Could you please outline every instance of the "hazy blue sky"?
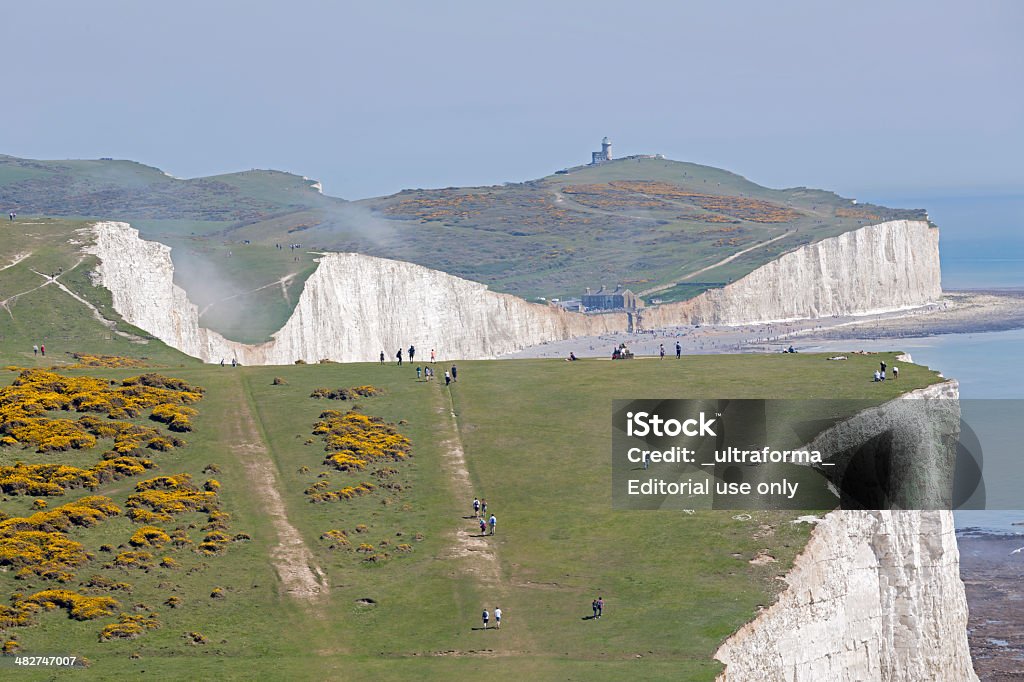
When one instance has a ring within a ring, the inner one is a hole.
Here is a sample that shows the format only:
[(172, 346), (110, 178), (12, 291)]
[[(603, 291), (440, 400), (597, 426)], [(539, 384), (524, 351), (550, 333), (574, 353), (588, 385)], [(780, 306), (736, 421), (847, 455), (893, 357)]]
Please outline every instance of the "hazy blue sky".
[(1024, 188), (1024, 2), (764, 2), (405, 2), (75, 2), (5, 2), (0, 39), (3, 50), (0, 152), (36, 158), (132, 158), (186, 177), (259, 167), (286, 170), (321, 179), (328, 194), (356, 198), (414, 187), (494, 183), (532, 178), (587, 160), (604, 134), (612, 137), (617, 154), (648, 152), (728, 168), (769, 186), (813, 185), (856, 196), (857, 192)]

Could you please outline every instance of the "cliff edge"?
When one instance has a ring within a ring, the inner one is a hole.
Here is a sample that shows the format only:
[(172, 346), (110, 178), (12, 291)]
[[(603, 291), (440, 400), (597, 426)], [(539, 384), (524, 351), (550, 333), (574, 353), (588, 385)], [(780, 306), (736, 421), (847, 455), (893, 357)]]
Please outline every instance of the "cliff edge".
[(893, 220), (865, 227), (795, 249), (723, 288), (710, 290), (688, 301), (649, 308), (643, 311), (640, 324), (647, 329), (676, 325), (701, 324), (735, 325), (805, 318), (872, 314), (916, 307), (935, 301), (941, 296), (939, 249), (939, 231), (922, 220)]
[[(410, 263), (351, 253), (325, 253), (308, 281), (288, 322), (264, 344), (242, 344), (200, 326), (198, 310), (181, 287), (175, 285), (169, 246), (143, 239), (127, 223), (105, 222), (95, 225), (96, 242), (89, 250), (100, 258), (99, 282), (112, 292), (115, 310), (126, 320), (181, 351), (211, 363), (236, 358), (244, 364), (290, 364), (299, 359), (312, 363), (323, 359), (345, 362), (376, 360), (382, 349), (390, 360), (397, 349), (413, 344), (424, 350), (435, 347), (445, 358), (479, 359), (491, 358), (545, 342), (631, 330), (634, 321), (628, 313), (584, 315), (490, 291), (485, 285)], [(647, 329), (686, 324), (740, 324), (787, 319), (867, 314), (923, 305), (941, 296), (938, 253), (938, 230), (921, 221), (896, 220), (866, 227), (798, 248), (721, 289), (708, 291), (689, 301), (648, 308), (639, 313), (638, 325)]]
[(232, 341), (218, 333), (200, 326), (198, 309), (174, 280), (169, 246), (141, 239), (138, 232), (125, 223), (103, 222), (95, 226), (96, 243), (87, 250), (101, 258), (97, 270), (99, 282), (112, 292), (114, 308), (125, 320), (189, 355), (211, 362), (235, 359), (246, 365), (291, 364), (299, 359), (311, 362), (327, 359), (343, 362), (375, 361), (382, 349), (390, 362), (396, 350), (414, 344), (423, 352), (436, 347), (442, 358), (486, 359), (544, 342), (625, 330), (629, 323), (627, 314), (583, 315), (489, 291), (486, 286), (410, 263), (351, 253), (324, 253), (317, 269), (307, 280), (296, 307), (286, 324), (268, 342), (250, 345)]
[[(864, 680), (919, 682), (923, 680), (976, 681), (967, 640), (967, 602), (959, 571), (959, 558), (952, 511), (835, 511), (826, 514), (816, 525), (808, 543), (785, 578), (787, 586), (774, 604), (724, 642), (715, 655), (726, 666), (718, 682), (741, 682), (759, 680), (854, 682)], [(909, 393), (904, 398), (956, 398), (958, 385), (951, 381)]]

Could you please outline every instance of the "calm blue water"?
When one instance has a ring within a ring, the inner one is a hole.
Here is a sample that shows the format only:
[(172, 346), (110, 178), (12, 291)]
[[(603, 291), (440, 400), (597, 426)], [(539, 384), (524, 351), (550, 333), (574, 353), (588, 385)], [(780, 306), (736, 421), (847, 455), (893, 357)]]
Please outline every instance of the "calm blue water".
[[(898, 344), (913, 356), (915, 362), (940, 370), (944, 375), (959, 380), (961, 399), (989, 398), (998, 399), (1024, 399), (1024, 362), (1020, 356), (1024, 345), (1024, 329), (1002, 332), (948, 335), (904, 342)], [(1024, 522), (1024, 511), (956, 511), (955, 516), (957, 527), (977, 527), (1007, 532), (1024, 532), (1024, 527), (1011, 525), (1015, 522)], [(1005, 429), (996, 428), (991, 431), (977, 428), (977, 433), (983, 449), (990, 456), (1000, 457), (1005, 462), (1017, 454), (1006, 454), (1006, 442), (995, 443), (996, 439), (1005, 439)], [(1021, 502), (1020, 507), (1024, 509), (1024, 489), (1019, 488)], [(1024, 436), (1024, 421), (1020, 427), (1020, 433)], [(968, 411), (965, 407), (965, 420)]]
[[(895, 207), (926, 208), (932, 221), (940, 227), (940, 252), (943, 289), (986, 288), (1024, 288), (1024, 193), (976, 194), (969, 196), (951, 196), (934, 193), (924, 193), (916, 196), (880, 195), (865, 197), (869, 201)], [(959, 380), (961, 399), (1024, 399), (1024, 329), (1005, 332), (949, 335), (922, 339), (901, 339), (898, 345), (912, 355), (915, 362), (937, 369), (945, 376)], [(1024, 520), (1024, 511), (969, 511), (955, 513), (958, 527), (974, 526), (1008, 532), (1024, 532), (1024, 527), (1010, 525)], [(984, 434), (979, 434), (983, 448), (987, 449)], [(1020, 431), (1024, 437), (1024, 414)], [(1024, 510), (1024, 488), (1020, 506)]]

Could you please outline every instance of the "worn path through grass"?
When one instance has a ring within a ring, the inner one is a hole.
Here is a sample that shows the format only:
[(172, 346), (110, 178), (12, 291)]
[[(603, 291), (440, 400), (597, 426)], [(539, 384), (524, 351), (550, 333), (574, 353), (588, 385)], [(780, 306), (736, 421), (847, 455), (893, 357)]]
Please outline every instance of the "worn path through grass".
[(233, 455), (243, 464), (253, 492), (261, 502), (261, 507), (270, 518), (272, 526), (277, 536), (277, 543), (272, 550), (271, 559), (284, 591), (296, 599), (309, 602), (311, 612), (322, 618), (322, 608), (327, 595), (327, 577), (317, 564), (299, 532), (289, 520), (286, 508), (279, 491), (281, 487), (276, 467), (271, 457), (260, 427), (254, 418), (251, 406), (252, 396), (241, 374), (229, 377), (224, 388), (234, 394), (232, 401), (236, 406), (231, 419), (225, 426), (226, 437), (222, 442), (228, 443)]
[[(491, 626), (495, 625), (493, 614), (495, 608), (501, 608), (502, 603), (509, 603), (509, 584), (503, 573), (495, 548), (494, 538), (480, 533), (477, 518), (470, 512), (470, 500), (478, 496), (474, 491), (476, 487), (468, 469), (460, 431), (457, 411), (450, 390), (440, 381), (436, 381), (434, 390), (437, 413), (444, 422), (448, 437), (442, 444), (444, 455), (442, 462), (448, 476), (456, 501), (464, 506), (468, 513), (457, 520), (459, 523), (447, 558), (460, 562), (460, 571), (478, 583), (482, 594), (487, 595), (490, 601), (481, 605), (481, 611), (485, 606), (492, 615)], [(503, 649), (491, 653), (499, 655), (523, 655), (531, 652), (529, 629), (521, 613), (516, 613), (515, 628), (508, 627), (508, 616), (505, 617), (507, 635), (502, 641)]]

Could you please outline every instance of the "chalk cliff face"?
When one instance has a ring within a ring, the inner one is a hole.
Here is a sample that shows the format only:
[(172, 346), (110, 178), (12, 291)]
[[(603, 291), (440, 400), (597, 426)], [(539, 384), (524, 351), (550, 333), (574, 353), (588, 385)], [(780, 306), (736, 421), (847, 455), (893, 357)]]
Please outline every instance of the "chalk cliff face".
[[(959, 560), (952, 511), (839, 511), (828, 513), (814, 528), (810, 540), (785, 579), (788, 586), (774, 604), (728, 639), (715, 654), (726, 666), (719, 682), (739, 682), (761, 680), (852, 682), (870, 680), (917, 682), (924, 680), (976, 681), (966, 637), (967, 603), (959, 572)], [(956, 397), (955, 381), (907, 394), (909, 398)]]
[[(251, 345), (234, 342), (200, 326), (198, 310), (173, 282), (173, 266), (166, 245), (143, 240), (126, 223), (98, 223), (93, 251), (103, 261), (98, 270), (102, 284), (112, 291), (115, 309), (128, 321), (188, 354), (213, 362), (234, 357), (245, 364), (290, 364), (296, 360), (370, 361), (383, 349), (390, 358), (399, 347), (437, 348), (445, 358), (486, 359), (549, 341), (628, 330), (631, 322), (626, 314), (583, 315), (489, 291), (487, 286), (409, 263), (349, 253), (324, 255), (307, 283), (290, 320), (267, 343)], [(940, 297), (938, 231), (922, 221), (893, 221), (867, 227), (794, 250), (731, 284), (685, 302), (644, 309), (640, 324), (647, 329), (682, 324), (739, 324), (785, 319), (868, 313), (922, 305)]]
[(267, 343), (250, 345), (234, 342), (200, 326), (198, 308), (188, 300), (185, 291), (173, 283), (173, 267), (168, 246), (140, 239), (137, 231), (124, 223), (105, 222), (95, 225), (96, 243), (90, 250), (102, 260), (97, 270), (102, 284), (112, 292), (114, 308), (128, 321), (181, 351), (209, 362), (236, 358), (244, 364), (290, 364), (299, 358), (312, 363), (324, 358), (343, 362), (376, 360), (383, 349), (391, 361), (396, 350), (414, 344), (424, 354), (435, 347), (443, 358), (474, 359), (492, 357), (548, 341), (626, 330), (628, 321), (626, 314), (584, 315), (549, 306), (532, 304), (513, 296), (489, 291), (486, 286), (413, 264), (356, 254), (327, 254), (320, 259), (319, 267), (307, 280), (295, 310), (286, 324)]
[(648, 329), (681, 324), (742, 324), (790, 319), (869, 314), (919, 306), (941, 297), (938, 230), (921, 221), (896, 220), (866, 227), (801, 247), (785, 254), (721, 289), (710, 290), (688, 301), (649, 308), (642, 313), (642, 326)]

